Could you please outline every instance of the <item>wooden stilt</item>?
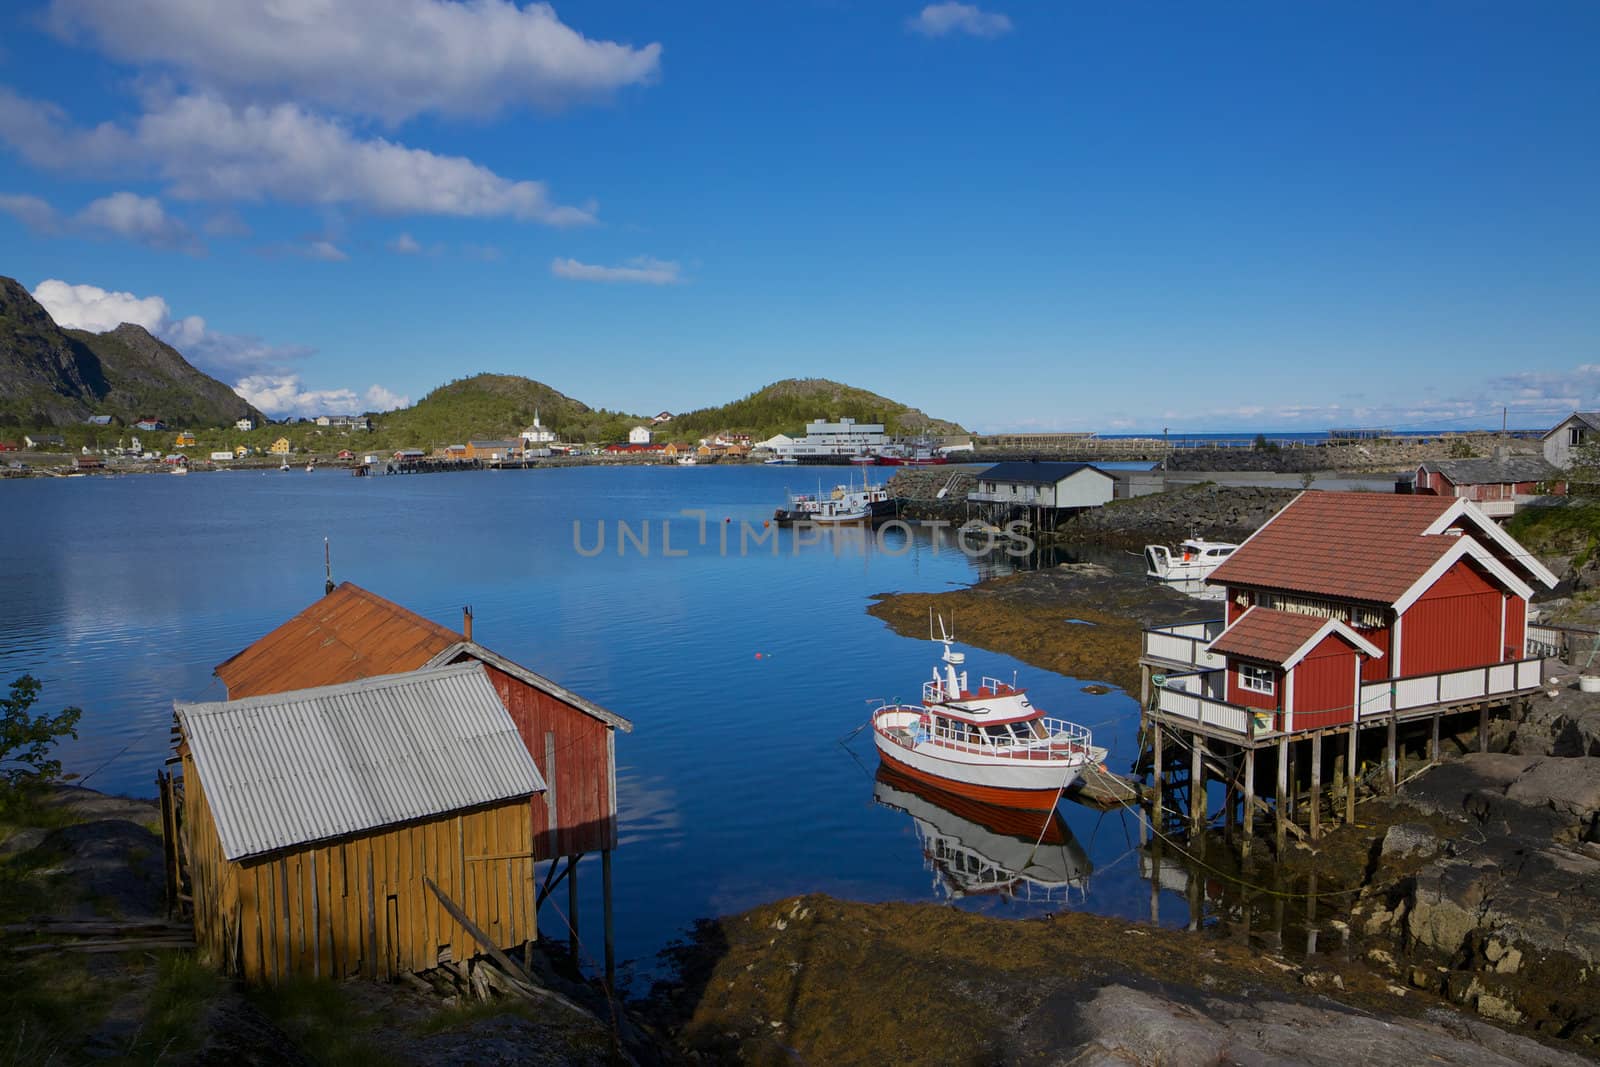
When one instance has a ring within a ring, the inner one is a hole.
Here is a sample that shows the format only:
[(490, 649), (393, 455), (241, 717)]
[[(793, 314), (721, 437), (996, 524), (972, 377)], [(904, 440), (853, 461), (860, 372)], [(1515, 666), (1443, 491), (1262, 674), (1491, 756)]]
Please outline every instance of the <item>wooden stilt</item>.
[(1207, 813), (1207, 800), (1203, 762), (1204, 740), (1198, 733), (1190, 733), (1191, 757), (1189, 798), (1190, 809), (1189, 818), (1191, 837), (1199, 837), (1205, 825)]
[(1287, 796), (1289, 747), (1287, 735), (1279, 737), (1277, 757), (1277, 773), (1275, 807), (1275, 849), (1280, 856), (1283, 852), (1285, 847), (1286, 827), (1286, 812), (1285, 808)]
[(568, 920), (570, 935), (570, 949), (574, 965), (578, 967), (580, 956), (578, 891), (577, 886), (577, 867), (579, 855), (568, 856)]
[(1397, 718), (1393, 713), (1387, 723), (1386, 763), (1388, 792), (1392, 794), (1396, 791), (1398, 782)]
[(1478, 735), (1478, 752), (1483, 753), (1488, 753), (1489, 710), (1487, 704), (1480, 709), (1480, 721)]
[(608, 989), (614, 989), (615, 964), (612, 881), (612, 853), (609, 848), (601, 851), (602, 871), (605, 981)]
[(1431, 742), (1429, 756), (1431, 762), (1437, 763), (1441, 757), (1441, 715), (1437, 713), (1432, 716)]
[(1158, 833), (1164, 827), (1163, 780), (1163, 728), (1159, 719), (1152, 717), (1150, 721), (1153, 733), (1152, 780), (1153, 793), (1152, 816), (1153, 827)]
[(1241, 847), (1243, 855), (1248, 856), (1252, 841), (1253, 833), (1255, 798), (1255, 748), (1245, 749), (1243, 829)]
[(1311, 842), (1317, 842), (1320, 837), (1321, 778), (1322, 733), (1318, 731), (1313, 733), (1310, 739), (1311, 749), (1309, 827)]
[(1348, 750), (1346, 763), (1347, 773), (1346, 807), (1345, 820), (1347, 824), (1355, 822), (1355, 814), (1358, 774), (1359, 768), (1358, 760), (1359, 723), (1351, 723), (1348, 736)]

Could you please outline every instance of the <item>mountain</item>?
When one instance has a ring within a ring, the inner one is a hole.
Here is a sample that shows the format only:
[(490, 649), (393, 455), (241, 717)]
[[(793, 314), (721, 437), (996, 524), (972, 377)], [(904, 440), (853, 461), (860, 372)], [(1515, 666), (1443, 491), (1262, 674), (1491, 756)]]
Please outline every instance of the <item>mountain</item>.
[(821, 418), (833, 421), (849, 416), (860, 422), (883, 423), (891, 435), (940, 435), (965, 433), (959, 424), (931, 417), (921, 411), (872, 392), (825, 379), (783, 379), (739, 400), (720, 406), (696, 410), (677, 416), (659, 429), (673, 438), (691, 440), (721, 432), (748, 432), (758, 440), (780, 433), (798, 436), (808, 421)]
[(374, 417), (374, 444), (428, 448), (475, 439), (500, 439), (514, 437), (531, 424), (537, 412), (542, 425), (556, 430), (564, 440), (599, 441), (626, 438), (627, 428), (639, 422), (639, 417), (595, 409), (538, 381), (519, 376), (484, 373), (451, 382), (434, 390), (410, 407)]
[(33, 427), (74, 425), (94, 414), (114, 415), (127, 424), (149, 415), (183, 428), (227, 425), (246, 415), (261, 421), (263, 415), (221, 382), (192, 367), (177, 351), (149, 334), (143, 327), (125, 323), (103, 334), (61, 329), (19, 282), (0, 276), (0, 423)]

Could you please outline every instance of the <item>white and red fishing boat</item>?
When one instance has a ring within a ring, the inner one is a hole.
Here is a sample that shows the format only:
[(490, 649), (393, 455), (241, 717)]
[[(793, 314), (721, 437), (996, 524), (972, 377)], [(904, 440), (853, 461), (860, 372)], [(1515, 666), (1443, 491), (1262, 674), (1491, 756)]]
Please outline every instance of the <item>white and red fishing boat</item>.
[(945, 632), (942, 618), (940, 622), (943, 674), (936, 665), (932, 680), (924, 683), (921, 705), (885, 704), (874, 711), (871, 722), (879, 755), (903, 774), (946, 791), (994, 805), (1032, 810), (1051, 810), (1063, 792), (1079, 777), (1086, 765), (1102, 763), (1107, 750), (1093, 746), (1089, 728), (1046, 715), (1030, 703), (1025, 690), (985, 676), (976, 688), (969, 688), (963, 653), (953, 651), (954, 636)]

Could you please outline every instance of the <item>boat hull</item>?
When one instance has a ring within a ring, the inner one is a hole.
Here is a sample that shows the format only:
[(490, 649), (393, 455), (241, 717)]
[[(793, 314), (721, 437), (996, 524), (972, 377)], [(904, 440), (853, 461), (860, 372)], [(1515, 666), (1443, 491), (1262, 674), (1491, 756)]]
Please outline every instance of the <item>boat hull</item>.
[[(1078, 779), (1091, 754), (1077, 753), (1056, 758), (1026, 759), (978, 756), (927, 741), (909, 744), (896, 739), (887, 732), (885, 710), (874, 716), (874, 739), (882, 759), (903, 775), (929, 786), (990, 805), (1033, 811), (1050, 811), (1061, 796)], [(887, 717), (899, 718), (908, 714), (887, 709)]]

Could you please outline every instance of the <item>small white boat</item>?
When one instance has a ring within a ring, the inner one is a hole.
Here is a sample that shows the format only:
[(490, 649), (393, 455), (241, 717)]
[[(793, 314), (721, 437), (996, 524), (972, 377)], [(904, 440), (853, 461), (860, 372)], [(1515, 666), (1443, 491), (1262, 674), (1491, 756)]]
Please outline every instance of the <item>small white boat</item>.
[(1144, 550), (1147, 566), (1147, 577), (1166, 582), (1191, 582), (1203, 580), (1225, 561), (1239, 546), (1233, 543), (1207, 541), (1202, 539), (1187, 539), (1176, 550), (1160, 545), (1147, 545)]
[(184, 465), (178, 465), (173, 467), (169, 473), (176, 475), (186, 475), (190, 473), (189, 468)]
[(290, 465), (287, 459), (284, 459), (281, 463), (279, 470), (285, 472), (291, 470)]
[(763, 465), (797, 465), (797, 460), (790, 458), (773, 457), (763, 461)]
[(310, 462), (305, 466), (305, 470), (308, 474), (314, 472), (315, 468), (315, 462)]
[(803, 522), (834, 526), (870, 524), (877, 520), (892, 517), (895, 505), (885, 485), (872, 485), (864, 479), (861, 485), (837, 485), (826, 495), (819, 490), (816, 494), (790, 494), (787, 507), (776, 509), (773, 520), (781, 527)]
[(943, 672), (936, 665), (931, 682), (924, 682), (921, 705), (885, 704), (874, 711), (871, 722), (879, 755), (903, 774), (937, 788), (992, 805), (1048, 812), (1088, 765), (1103, 763), (1107, 750), (1094, 746), (1089, 728), (1046, 715), (1029, 701), (1024, 690), (986, 676), (975, 690), (969, 688), (963, 653), (953, 651), (954, 636), (946, 633), (940, 620)]
[(690, 455), (677, 458), (676, 465), (683, 466), (690, 466), (697, 465), (697, 460), (695, 456)]

